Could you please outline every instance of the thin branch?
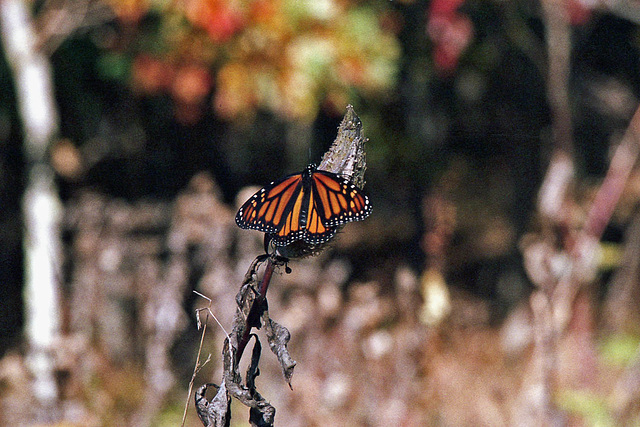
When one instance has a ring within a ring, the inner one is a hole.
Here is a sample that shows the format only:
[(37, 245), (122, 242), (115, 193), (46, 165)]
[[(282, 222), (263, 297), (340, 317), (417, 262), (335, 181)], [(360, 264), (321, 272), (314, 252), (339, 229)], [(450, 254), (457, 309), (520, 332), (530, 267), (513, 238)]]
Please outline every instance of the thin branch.
[(114, 19), (115, 15), (107, 3), (101, 0), (46, 0), (43, 4), (37, 17), (38, 37), (38, 47), (48, 55), (52, 55), (71, 35), (80, 30), (100, 26)]
[(548, 60), (548, 76), (547, 93), (552, 113), (553, 140), (555, 148), (570, 154), (573, 152), (573, 144), (571, 114), (568, 89), (570, 66), (571, 38), (571, 29), (569, 23), (567, 2), (563, 0), (542, 0), (545, 24)]
[(560, 331), (553, 320), (557, 305), (556, 292), (562, 292), (571, 285), (563, 280), (572, 275), (571, 269), (562, 271), (552, 267), (562, 258), (557, 249), (555, 230), (566, 220), (565, 210), (568, 190), (574, 177), (574, 154), (568, 84), (570, 67), (571, 35), (566, 0), (542, 0), (546, 36), (548, 63), (547, 96), (552, 114), (552, 135), (553, 149), (546, 175), (539, 192), (538, 210), (542, 217), (544, 230), (540, 235), (531, 238), (532, 242), (523, 242), (523, 253), (527, 272), (538, 288), (530, 297), (530, 304), (533, 314), (532, 324), (535, 340), (534, 352), (529, 367), (531, 379), (522, 386), (518, 422), (523, 425), (566, 425), (566, 420), (553, 402), (553, 382), (557, 375), (558, 341)]
[(196, 316), (199, 330), (201, 324), (199, 314), (202, 310), (206, 311), (206, 316), (205, 321), (202, 325), (202, 331), (194, 369), (188, 388), (188, 395), (185, 404), (182, 420), (181, 427), (184, 427), (192, 392), (195, 379), (198, 373), (211, 359), (210, 353), (204, 363), (200, 364), (200, 358), (207, 327), (209, 316), (213, 318), (225, 334), (228, 340), (229, 336), (225, 329), (211, 310), (212, 300), (208, 297), (194, 290), (193, 291), (195, 294), (205, 299), (210, 303), (206, 308), (200, 308), (196, 310)]
[(585, 232), (592, 237), (596, 239), (600, 238), (606, 226), (609, 222), (615, 208), (620, 198), (640, 152), (640, 108), (638, 108), (632, 118), (629, 126), (622, 140), (616, 149), (606, 176), (593, 202), (586, 221), (585, 228)]

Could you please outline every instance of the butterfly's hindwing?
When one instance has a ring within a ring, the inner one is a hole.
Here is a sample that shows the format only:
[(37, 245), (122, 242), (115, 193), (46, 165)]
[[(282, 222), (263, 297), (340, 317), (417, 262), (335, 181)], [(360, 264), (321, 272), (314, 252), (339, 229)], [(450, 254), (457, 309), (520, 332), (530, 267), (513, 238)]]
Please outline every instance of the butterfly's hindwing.
[(337, 231), (335, 227), (327, 227), (324, 223), (322, 216), (323, 212), (323, 203), (317, 195), (315, 186), (310, 190), (310, 194), (307, 212), (307, 219), (305, 241), (311, 244), (318, 244), (323, 243), (331, 239)]

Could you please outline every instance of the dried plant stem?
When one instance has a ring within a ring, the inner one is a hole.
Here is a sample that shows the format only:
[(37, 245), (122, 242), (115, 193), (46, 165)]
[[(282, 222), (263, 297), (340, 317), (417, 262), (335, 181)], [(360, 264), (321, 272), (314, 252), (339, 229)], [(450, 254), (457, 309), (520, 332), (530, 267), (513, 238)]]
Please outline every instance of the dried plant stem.
[(200, 359), (207, 327), (210, 315), (213, 318), (223, 331), (228, 339), (228, 334), (222, 325), (218, 320), (216, 316), (212, 313), (211, 308), (212, 300), (206, 296), (194, 290), (193, 292), (199, 296), (209, 301), (209, 305), (205, 308), (196, 310), (198, 324), (200, 324), (199, 312), (205, 309), (206, 313), (205, 321), (203, 324), (198, 351), (193, 373), (189, 383), (188, 394), (185, 404), (182, 420), (181, 427), (184, 427), (188, 410), (189, 403), (192, 395), (194, 382), (197, 375), (201, 368), (209, 362), (211, 358), (211, 355), (208, 356), (204, 363), (200, 364)]
[[(195, 400), (197, 414), (205, 426), (218, 426), (229, 425), (231, 397), (234, 397), (250, 409), (250, 418), (252, 425), (271, 426), (275, 415), (275, 408), (268, 403), (255, 388), (255, 379), (259, 374), (258, 365), (262, 347), (255, 334), (250, 333), (252, 329), (264, 325), (269, 347), (281, 363), (284, 376), (289, 386), (295, 365), (286, 348), (290, 338), (288, 330), (269, 318), (266, 299), (266, 293), (275, 269), (284, 263), (283, 258), (273, 255), (261, 255), (254, 260), (245, 276), (243, 283), (236, 297), (238, 306), (234, 317), (232, 333), (225, 339), (223, 355), (223, 377), (220, 386), (212, 383), (203, 385), (196, 391)], [(239, 362), (244, 351), (252, 337), (256, 338), (251, 357), (244, 381), (239, 371)], [(267, 263), (262, 279), (258, 283), (256, 278), (258, 267), (266, 259)], [(216, 396), (211, 400), (207, 400), (204, 396), (208, 387), (215, 387), (217, 391)]]
[(237, 361), (239, 362), (250, 339), (252, 328), (260, 325), (260, 317), (262, 313), (266, 299), (266, 294), (274, 271), (276, 266), (269, 257), (262, 280), (260, 282), (258, 290), (258, 294), (253, 303), (246, 319), (246, 323), (243, 335), (238, 343), (238, 349), (236, 355)]
[[(181, 427), (184, 427), (188, 410), (189, 403), (192, 395), (194, 382), (197, 374), (202, 366), (200, 364), (200, 358), (207, 327), (207, 323), (209, 315), (207, 314), (203, 328), (199, 345), (196, 362), (195, 364), (193, 373), (189, 383), (188, 391), (188, 395), (185, 403), (181, 425)], [(204, 363), (206, 363), (209, 359)]]

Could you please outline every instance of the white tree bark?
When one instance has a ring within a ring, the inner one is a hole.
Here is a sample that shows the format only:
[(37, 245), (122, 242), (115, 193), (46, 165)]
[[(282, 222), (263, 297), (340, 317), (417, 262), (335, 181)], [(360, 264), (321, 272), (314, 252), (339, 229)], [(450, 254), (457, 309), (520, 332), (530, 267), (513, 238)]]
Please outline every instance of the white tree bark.
[(27, 163), (27, 186), (23, 200), (25, 269), (25, 286), (24, 290), (26, 323), (25, 334), (28, 345), (27, 363), (33, 375), (33, 396), (36, 400), (36, 422), (54, 421), (58, 412), (58, 392), (54, 375), (54, 346), (60, 332), (59, 286), (61, 259), (59, 225), (62, 210), (56, 189), (53, 172), (47, 161), (47, 149), (57, 130), (58, 118), (54, 100), (49, 61), (37, 48), (37, 40), (27, 2), (20, 0), (0, 0), (0, 34), (6, 56), (13, 73), (18, 107), (24, 131), (24, 150)]

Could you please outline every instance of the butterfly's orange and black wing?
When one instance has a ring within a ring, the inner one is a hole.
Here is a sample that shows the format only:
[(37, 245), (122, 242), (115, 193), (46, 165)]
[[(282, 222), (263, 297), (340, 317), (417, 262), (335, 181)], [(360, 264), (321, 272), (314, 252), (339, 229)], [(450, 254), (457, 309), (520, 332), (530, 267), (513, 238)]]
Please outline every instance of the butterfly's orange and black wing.
[(355, 186), (348, 180), (342, 178), (335, 174), (324, 171), (317, 171), (312, 175), (313, 181), (313, 198), (316, 205), (316, 211), (323, 225), (327, 227), (333, 227), (342, 225), (349, 222), (362, 220), (369, 216), (371, 212), (371, 208), (368, 198)]
[(317, 197), (315, 189), (315, 178), (316, 173), (312, 173), (305, 179), (304, 186), (305, 197), (303, 201), (305, 207), (303, 220), (304, 224), (304, 229), (303, 240), (307, 243), (314, 245), (324, 243), (331, 239), (337, 231), (337, 227), (326, 225), (322, 218), (322, 207)]
[(336, 174), (324, 171), (314, 171), (305, 186), (305, 194), (308, 190), (309, 195), (306, 212), (304, 239), (307, 243), (314, 244), (324, 243), (333, 237), (339, 227), (349, 222), (363, 220), (371, 213), (371, 208), (367, 197), (361, 193), (359, 189), (345, 179)]
[(303, 231), (297, 218), (293, 218), (293, 211), (299, 212), (303, 196), (302, 173), (291, 175), (281, 180), (273, 182), (260, 190), (242, 205), (235, 217), (236, 222), (241, 228), (258, 230), (270, 234), (280, 234), (297, 236), (301, 235)]
[(372, 212), (367, 198), (353, 184), (333, 173), (315, 170), (314, 166), (309, 166), (306, 170), (270, 184), (253, 195), (239, 210), (236, 216), (236, 223), (242, 228), (254, 229), (267, 233), (277, 246), (284, 246), (301, 239), (310, 244), (324, 243), (332, 238), (340, 225), (366, 218)]

